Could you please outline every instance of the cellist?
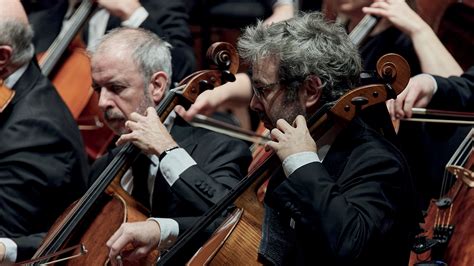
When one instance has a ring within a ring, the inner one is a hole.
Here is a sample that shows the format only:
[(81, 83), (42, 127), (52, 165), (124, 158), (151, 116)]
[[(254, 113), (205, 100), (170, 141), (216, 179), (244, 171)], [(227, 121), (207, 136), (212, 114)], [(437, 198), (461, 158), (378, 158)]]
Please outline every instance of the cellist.
[[(91, 56), (93, 87), (99, 95), (99, 106), (104, 114), (105, 122), (120, 137), (117, 142), (118, 146), (130, 141), (144, 152), (121, 179), (121, 186), (146, 207), (150, 209), (151, 220), (140, 222), (123, 224), (107, 243), (110, 249), (110, 258), (113, 263), (120, 259), (133, 261), (146, 254), (153, 248), (165, 249), (171, 245), (179, 234), (184, 231), (201, 215), (214, 204), (245, 175), (251, 158), (249, 149), (245, 142), (203, 129), (193, 128), (173, 113), (162, 123), (156, 113), (154, 107), (164, 100), (170, 89), (172, 71), (171, 64), (170, 45), (151, 32), (142, 29), (118, 28), (105, 35)], [(95, 162), (91, 175), (92, 179), (98, 176), (119, 149), (115, 149)], [(133, 241), (136, 249), (132, 254), (120, 253), (126, 244)]]
[[(420, 205), (426, 209), (431, 199), (437, 197), (442, 185), (442, 179), (446, 163), (467, 134), (471, 128), (462, 125), (448, 124), (418, 123), (407, 121), (401, 121), (398, 133), (401, 149), (409, 162), (412, 175), (415, 179)], [(379, 16), (389, 21), (410, 39), (420, 64), (422, 73), (434, 75), (441, 77), (458, 76), (464, 71), (436, 35), (432, 28), (413, 10), (402, 0), (380, 0), (363, 9), (365, 13)], [(409, 82), (408, 89), (413, 83), (421, 78), (417, 77)], [(396, 102), (402, 102), (408, 90), (400, 95), (401, 99)], [(394, 118), (398, 118), (395, 112), (391, 112)], [(412, 71), (412, 75), (421, 74)]]
[(34, 49), (31, 41), (33, 34), (19, 0), (5, 0), (0, 7), (0, 79), (16, 94), (0, 116), (0, 264), (24, 260), (30, 258), (38, 247), (49, 228), (65, 208), (85, 192), (87, 185), (88, 164), (77, 125), (71, 114), (51, 83), (42, 75), (34, 58)]
[[(271, 132), (272, 141), (268, 142), (266, 147), (275, 151), (282, 162), (283, 170), (280, 174), (271, 178), (265, 198), (265, 210), (259, 254), (262, 261), (274, 265), (404, 265), (408, 262), (411, 234), (416, 225), (416, 210), (413, 206), (414, 191), (406, 162), (398, 149), (358, 117), (346, 127), (339, 130), (334, 128), (327, 138), (313, 140), (308, 130), (305, 119), (318, 109), (322, 104), (333, 101), (356, 84), (361, 70), (361, 61), (356, 48), (350, 41), (342, 27), (326, 22), (320, 13), (302, 14), (288, 21), (265, 26), (261, 23), (246, 29), (238, 43), (240, 57), (250, 64), (253, 93), (249, 106), (258, 112), (262, 121)], [(196, 108), (187, 113), (181, 108), (174, 109), (188, 119)], [(199, 106), (207, 106), (205, 97)]]

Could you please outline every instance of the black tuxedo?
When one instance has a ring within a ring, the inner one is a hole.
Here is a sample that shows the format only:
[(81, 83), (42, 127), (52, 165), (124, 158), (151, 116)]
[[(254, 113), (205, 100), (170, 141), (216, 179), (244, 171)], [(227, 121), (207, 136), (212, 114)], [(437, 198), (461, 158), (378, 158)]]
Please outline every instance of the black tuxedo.
[(10, 238), (18, 245), (17, 261), (29, 258), (39, 245), (45, 233), (57, 218), (71, 202), (79, 198), (86, 189), (88, 166), (80, 134), (76, 124), (68, 109), (50, 82), (43, 76), (35, 63), (30, 63), (26, 71), (13, 88), (16, 93), (12, 101), (4, 112), (0, 115), (0, 237)]
[[(153, 32), (163, 39), (169, 42), (174, 47), (171, 49), (173, 72), (173, 82), (178, 82), (186, 76), (192, 73), (195, 69), (196, 64), (194, 54), (192, 47), (192, 39), (190, 30), (188, 26), (188, 18), (185, 5), (182, 0), (175, 0), (171, 1), (161, 0), (140, 0), (141, 4), (147, 11), (149, 15), (145, 21), (139, 26)], [(43, 52), (47, 50), (61, 30), (62, 22), (67, 10), (68, 0), (63, 0), (51, 8), (30, 14), (29, 19), (35, 33), (33, 40), (37, 52)], [(121, 20), (117, 17), (111, 15), (106, 28), (106, 32), (121, 26)], [(84, 34), (84, 38), (87, 44), (87, 34)], [(85, 29), (88, 28), (86, 23)], [(86, 29), (83, 33), (87, 33)]]
[(438, 86), (438, 89), (427, 108), (436, 109), (470, 112), (474, 112), (474, 66), (472, 66), (460, 77), (453, 76), (448, 78), (434, 76)]
[[(170, 187), (159, 170), (156, 177), (150, 217), (173, 218), (178, 222), (180, 233), (184, 231), (194, 223), (196, 219), (221, 199), (230, 188), (234, 187), (247, 172), (251, 157), (247, 144), (241, 141), (216, 133), (204, 129), (192, 127), (181, 119), (177, 117), (170, 133), (180, 147), (184, 148), (197, 163), (182, 173), (177, 181)], [(118, 149), (116, 149), (94, 162), (92, 174), (93, 180), (98, 176), (111, 160)], [(148, 169), (141, 169), (141, 171), (134, 171), (134, 184), (139, 179), (147, 178)], [(141, 193), (134, 191), (131, 195)], [(146, 205), (148, 203), (141, 201)]]
[[(287, 178), (282, 174), (270, 181), (264, 203), (278, 214), (270, 226), (280, 226), (279, 231), (285, 231), (284, 255), (280, 263), (287, 265), (407, 265), (410, 245), (411, 233), (416, 225), (416, 210), (414, 202), (414, 191), (407, 165), (399, 150), (357, 118), (335, 140), (322, 163), (315, 162), (300, 167)], [(270, 237), (268, 245), (274, 247), (278, 239)], [(291, 218), (295, 221), (294, 229), (290, 228)]]

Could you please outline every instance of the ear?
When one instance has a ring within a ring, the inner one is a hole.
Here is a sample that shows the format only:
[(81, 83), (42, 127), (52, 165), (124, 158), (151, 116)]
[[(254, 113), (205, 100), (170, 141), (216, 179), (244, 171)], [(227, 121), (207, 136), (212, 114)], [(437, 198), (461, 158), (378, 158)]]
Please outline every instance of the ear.
[(5, 69), (9, 66), (11, 57), (12, 55), (12, 47), (7, 45), (0, 45), (0, 73), (2, 73), (6, 71)]
[(152, 98), (155, 103), (156, 104), (161, 101), (163, 97), (166, 92), (168, 80), (168, 76), (165, 72), (161, 71), (160, 71), (153, 74), (150, 81), (150, 87), (149, 87)]
[(314, 75), (309, 75), (311, 76), (308, 76), (304, 83), (305, 94), (304, 103), (306, 108), (308, 109), (315, 106), (318, 102), (320, 99), (322, 92), (321, 86), (322, 84), (320, 78)]

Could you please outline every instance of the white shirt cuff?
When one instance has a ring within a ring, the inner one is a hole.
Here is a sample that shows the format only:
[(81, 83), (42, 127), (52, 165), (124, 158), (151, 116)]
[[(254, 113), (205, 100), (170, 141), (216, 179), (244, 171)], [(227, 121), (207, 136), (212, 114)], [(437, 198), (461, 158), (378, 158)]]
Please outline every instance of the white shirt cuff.
[(167, 249), (172, 246), (175, 242), (179, 234), (179, 226), (177, 222), (175, 220), (167, 218), (150, 218), (147, 220), (153, 220), (159, 224), (160, 228), (160, 241), (158, 245), (158, 250), (163, 250)]
[(273, 8), (274, 8), (279, 5), (286, 5), (293, 4), (293, 0), (278, 0), (274, 3)]
[(438, 88), (438, 86), (436, 80), (432, 75), (428, 74), (423, 74), (421, 75), (425, 75), (429, 77), (430, 77), (433, 82), (433, 95), (435, 94)]
[(170, 186), (172, 186), (183, 172), (190, 167), (197, 164), (196, 163), (193, 158), (182, 148), (178, 148), (170, 151), (168, 153), (163, 159), (160, 163), (160, 170), (162, 174)]
[(17, 257), (17, 244), (12, 240), (8, 238), (0, 238), (0, 242), (4, 244), (6, 249), (5, 252), (5, 256), (2, 262), (0, 262), (0, 264), (3, 262), (15, 262)]
[(134, 11), (134, 12), (130, 17), (130, 18), (122, 22), (121, 25), (126, 27), (137, 28), (144, 22), (149, 15), (149, 14), (143, 6)]
[(290, 176), (292, 173), (302, 166), (308, 164), (312, 162), (322, 162), (316, 152), (301, 152), (288, 156), (282, 163), (284, 171), (286, 177)]

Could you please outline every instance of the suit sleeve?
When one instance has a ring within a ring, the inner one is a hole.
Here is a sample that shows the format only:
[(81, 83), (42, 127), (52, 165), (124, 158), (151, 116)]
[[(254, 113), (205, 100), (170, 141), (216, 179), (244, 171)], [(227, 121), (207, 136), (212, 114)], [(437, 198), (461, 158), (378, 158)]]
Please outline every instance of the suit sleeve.
[(209, 132), (201, 137), (191, 156), (196, 160), (196, 164), (185, 170), (171, 188), (182, 200), (187, 201), (195, 208), (202, 212), (206, 211), (215, 204), (246, 175), (251, 158), (250, 152), (247, 145), (243, 142), (239, 140), (235, 140), (212, 132)]
[(2, 132), (9, 140), (3, 147), (7, 152), (0, 157), (0, 234), (10, 238), (18, 245), (17, 262), (29, 258), (39, 246), (41, 239), (58, 216), (75, 200), (85, 191), (85, 179), (79, 179), (80, 171), (74, 165), (77, 156), (66, 139), (62, 137), (62, 133), (45, 118), (34, 117), (30, 119), (19, 120), (17, 124), (13, 125), (10, 132)]
[(448, 78), (444, 78), (436, 76), (435, 75), (435, 79), (438, 85), (438, 89), (436, 93), (430, 103), (428, 107), (435, 109), (448, 109), (456, 111), (474, 111), (474, 66), (459, 77), (453, 76)]
[(349, 157), (340, 177), (336, 178), (330, 175), (323, 164), (318, 162), (313, 162), (299, 168), (279, 185), (275, 189), (270, 195), (267, 202), (276, 209), (290, 216), (299, 224), (307, 228), (307, 232), (320, 236), (334, 257), (342, 258), (341, 263), (346, 260), (350, 261), (359, 256), (369, 241), (376, 241), (393, 226), (400, 204), (396, 196), (402, 193), (401, 185), (406, 175), (406, 170), (401, 162), (397, 158), (382, 150), (378, 150), (371, 146), (361, 146)]

